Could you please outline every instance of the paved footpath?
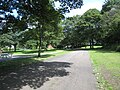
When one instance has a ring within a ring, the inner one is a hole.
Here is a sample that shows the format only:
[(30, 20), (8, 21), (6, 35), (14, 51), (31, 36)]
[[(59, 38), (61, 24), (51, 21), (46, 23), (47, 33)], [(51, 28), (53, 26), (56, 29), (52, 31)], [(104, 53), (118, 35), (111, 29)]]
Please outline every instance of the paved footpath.
[[(96, 87), (96, 81), (95, 77), (93, 73), (93, 71), (90, 60), (89, 55), (87, 51), (74, 51), (65, 55), (56, 57), (52, 59), (47, 60), (46, 62), (55, 62), (59, 64), (60, 62), (65, 63), (70, 63), (70, 66), (68, 67), (66, 66), (62, 68), (67, 72), (68, 72), (68, 74), (61, 76), (62, 75), (57, 75), (53, 77), (48, 77), (49, 80), (44, 83), (43, 85), (38, 88), (33, 89), (32, 87), (31, 89), (29, 85), (23, 86), (21, 90), (97, 90)], [(63, 73), (65, 72), (60, 72)], [(61, 69), (60, 67), (59, 69)]]

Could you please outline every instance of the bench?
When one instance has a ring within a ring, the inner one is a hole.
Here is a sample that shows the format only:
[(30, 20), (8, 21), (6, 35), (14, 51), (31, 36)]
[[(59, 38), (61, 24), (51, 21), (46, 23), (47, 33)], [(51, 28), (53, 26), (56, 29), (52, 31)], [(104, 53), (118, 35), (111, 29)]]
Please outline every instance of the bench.
[(0, 56), (0, 58), (11, 58), (12, 56), (12, 54), (8, 53), (1, 53)]

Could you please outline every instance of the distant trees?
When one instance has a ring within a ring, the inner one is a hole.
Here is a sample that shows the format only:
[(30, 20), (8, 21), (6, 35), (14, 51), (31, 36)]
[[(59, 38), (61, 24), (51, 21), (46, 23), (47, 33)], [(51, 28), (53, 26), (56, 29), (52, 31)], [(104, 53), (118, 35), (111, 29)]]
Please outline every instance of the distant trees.
[(4, 35), (0, 35), (0, 45), (1, 47), (10, 46), (14, 43), (12, 36), (9, 34), (2, 34)]
[(111, 48), (111, 47), (115, 50), (117, 47), (118, 46), (120, 45), (120, 36), (119, 38), (120, 34), (120, 15), (119, 17), (120, 13), (120, 0), (108, 0), (103, 7), (102, 12), (105, 12), (102, 14), (102, 18), (101, 22), (102, 30), (101, 28), (102, 32), (102, 36), (103, 36), (102, 38), (104, 47), (108, 47)]
[(101, 16), (100, 12), (96, 9), (91, 9), (89, 10), (81, 16), (78, 16), (78, 15), (67, 19), (63, 22), (64, 30), (66, 37), (63, 42), (69, 42), (68, 45), (72, 45), (74, 47), (78, 47), (89, 43), (90, 44), (90, 48), (93, 48), (94, 42), (95, 41), (97, 42), (99, 34), (100, 24)]
[[(84, 45), (90, 45), (90, 48), (93, 48), (94, 44), (100, 44), (104, 46), (105, 47), (113, 48), (114, 50), (119, 47), (120, 43), (120, 0), (107, 0), (103, 6), (101, 12), (96, 9), (91, 9), (85, 12), (82, 16), (78, 16), (78, 15), (73, 17), (67, 18), (63, 23), (65, 38), (62, 42), (62, 44), (65, 43), (67, 45), (72, 45), (73, 47), (78, 46), (78, 47)], [(114, 48), (112, 47), (115, 46)]]
[(62, 24), (64, 31), (65, 38), (64, 39), (61, 43), (63, 46), (67, 46), (70, 45), (74, 46), (74, 43), (76, 46), (77, 41), (80, 41), (75, 38), (80, 37), (75, 35), (76, 33), (75, 32), (75, 28), (74, 30), (76, 23), (80, 20), (77, 18), (80, 18), (76, 16), (76, 17), (67, 18), (66, 20), (62, 22)]
[(8, 32), (10, 33), (5, 33), (1, 35), (0, 36), (0, 46), (4, 48), (5, 46), (6, 48), (6, 46), (10, 48), (10, 51), (12, 46), (14, 47), (14, 50), (16, 53), (17, 45), (19, 45), (19, 42), (21, 38), (19, 35), (20, 35), (19, 31), (17, 34), (17, 32), (13, 33), (14, 32)]
[(99, 11), (96, 9), (89, 9), (88, 11), (84, 13), (82, 17), (86, 24), (85, 33), (84, 34), (86, 35), (86, 39), (89, 41), (90, 47), (91, 48), (93, 48), (95, 42), (96, 44), (99, 39), (99, 35), (100, 25), (101, 16), (100, 11)]

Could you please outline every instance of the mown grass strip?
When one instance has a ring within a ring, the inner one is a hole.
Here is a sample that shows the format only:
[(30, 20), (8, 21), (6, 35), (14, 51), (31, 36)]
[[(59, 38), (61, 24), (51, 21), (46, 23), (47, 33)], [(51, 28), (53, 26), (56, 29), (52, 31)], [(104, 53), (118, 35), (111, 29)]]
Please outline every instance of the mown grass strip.
[(120, 53), (113, 52), (113, 51), (97, 50), (90, 50), (89, 53), (90, 51), (90, 56), (93, 63), (93, 65), (95, 69), (96, 76), (98, 80), (99, 85), (99, 89), (106, 90), (115, 90), (115, 89), (119, 90), (120, 88), (120, 82), (119, 84), (120, 80)]

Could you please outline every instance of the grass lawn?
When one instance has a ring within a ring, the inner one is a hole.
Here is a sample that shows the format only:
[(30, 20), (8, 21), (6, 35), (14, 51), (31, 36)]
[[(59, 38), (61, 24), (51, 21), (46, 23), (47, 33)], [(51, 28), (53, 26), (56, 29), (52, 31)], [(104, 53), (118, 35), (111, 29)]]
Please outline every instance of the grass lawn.
[[(40, 55), (42, 55), (41, 58), (36, 57), (30, 58), (21, 58), (10, 60), (8, 60), (0, 62), (0, 74), (5, 73), (9, 72), (7, 71), (15, 70), (24, 66), (32, 64), (39, 62), (40, 62), (49, 58), (55, 57), (61, 55), (65, 54), (66, 53), (70, 52), (71, 51), (59, 50), (49, 50), (44, 52)], [(37, 56), (37, 51), (27, 50), (29, 51), (19, 51), (15, 53), (12, 54), (16, 55), (14, 54), (19, 55), (27, 55), (35, 53)]]
[(90, 51), (90, 56), (93, 63), (94, 69), (96, 74), (95, 74), (98, 80), (99, 88), (101, 90), (120, 90), (120, 53), (115, 52), (111, 51), (99, 50), (90, 50), (89, 53)]
[[(90, 46), (85, 46), (87, 47), (83, 46), (85, 47), (81, 47), (81, 49), (90, 49)], [(98, 48), (102, 48), (102, 46), (94, 46), (94, 49)]]
[[(37, 54), (38, 52), (38, 50), (31, 50), (27, 49), (29, 50), (19, 50), (15, 52), (11, 52), (15, 55), (20, 55), (23, 54), (21, 55), (26, 54)], [(63, 50), (50, 49), (52, 50), (43, 51), (45, 50), (40, 51), (43, 53), (41, 54), (49, 52), (50, 53), (51, 51), (51, 53), (55, 52), (59, 52)]]

